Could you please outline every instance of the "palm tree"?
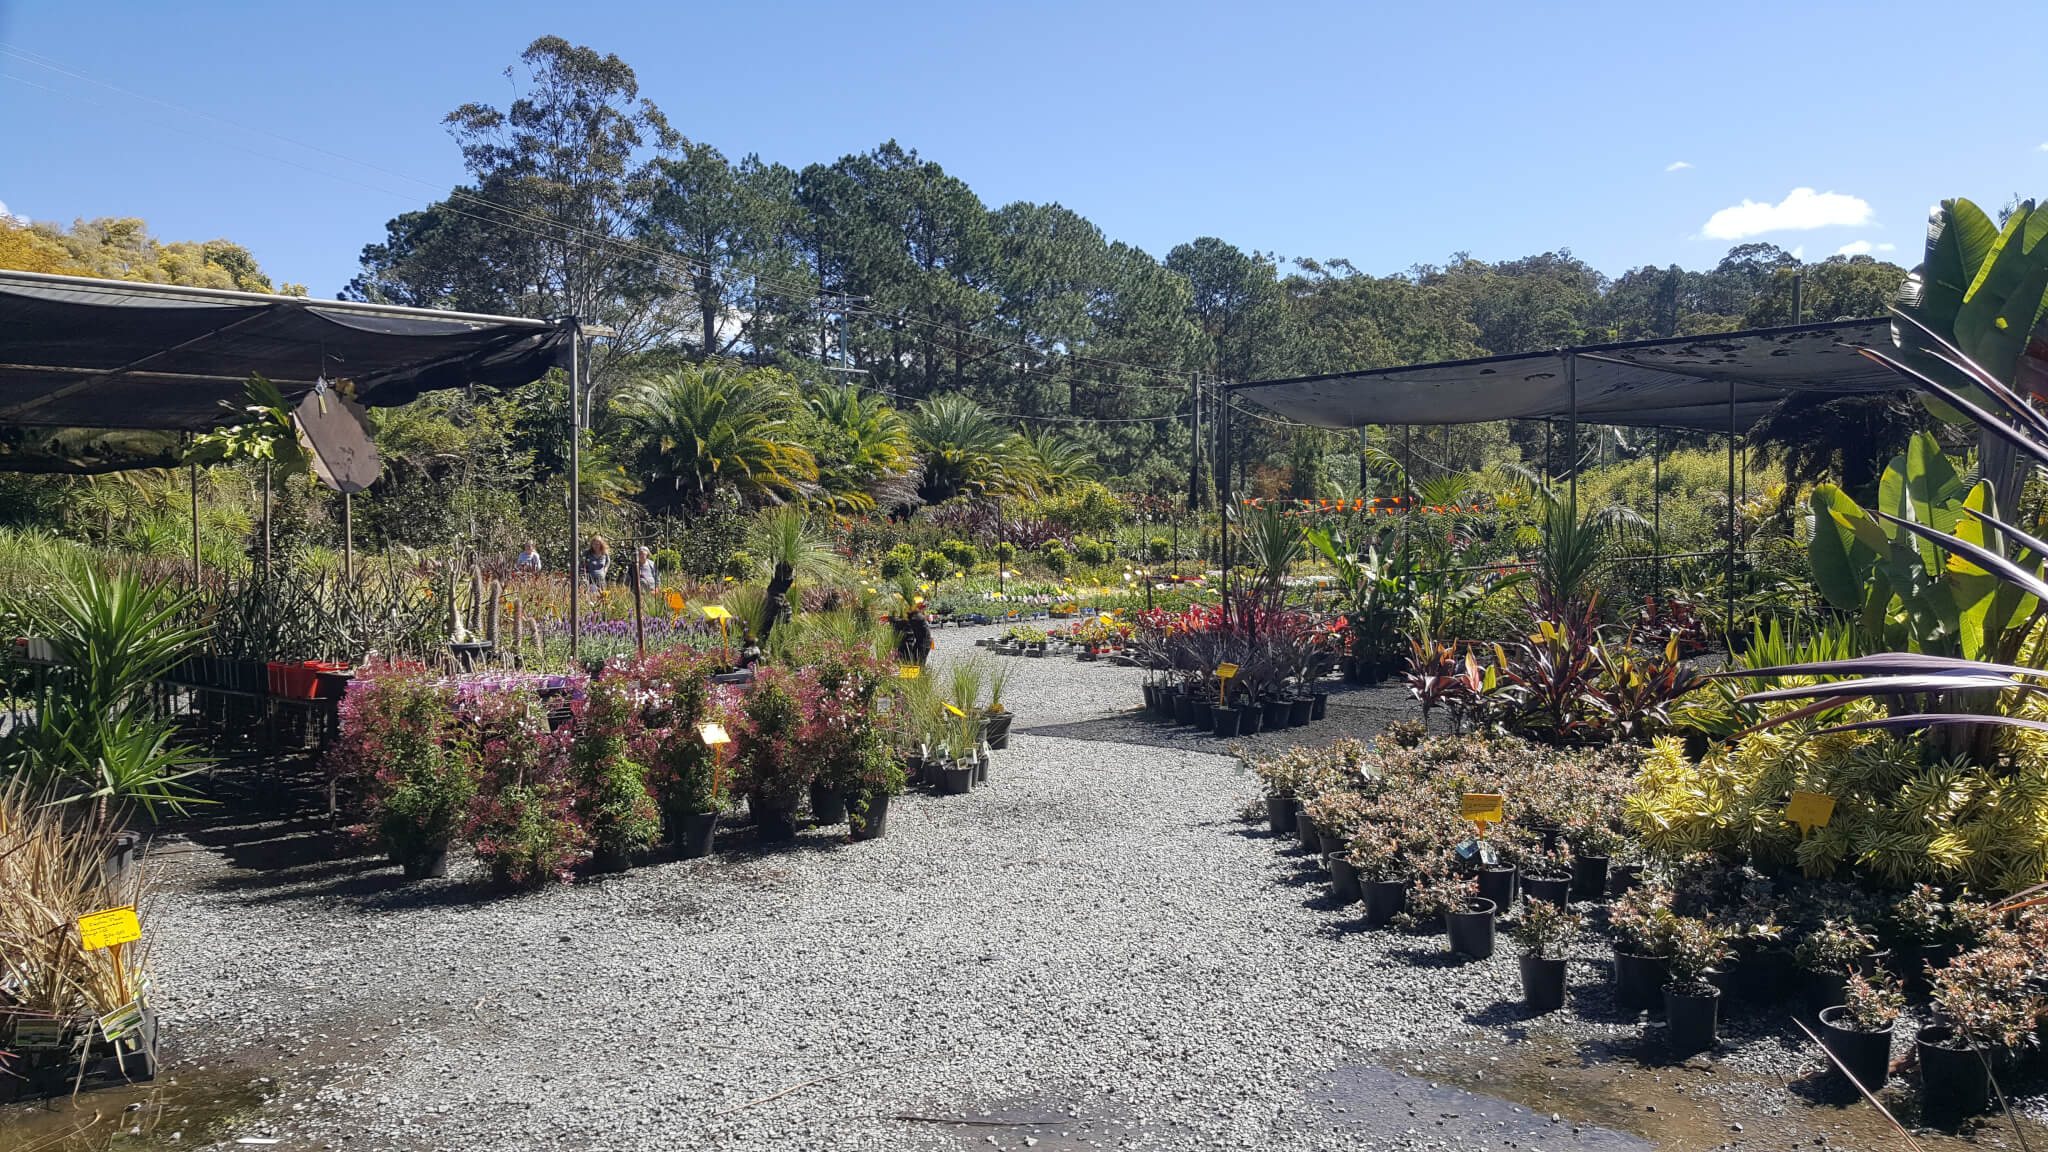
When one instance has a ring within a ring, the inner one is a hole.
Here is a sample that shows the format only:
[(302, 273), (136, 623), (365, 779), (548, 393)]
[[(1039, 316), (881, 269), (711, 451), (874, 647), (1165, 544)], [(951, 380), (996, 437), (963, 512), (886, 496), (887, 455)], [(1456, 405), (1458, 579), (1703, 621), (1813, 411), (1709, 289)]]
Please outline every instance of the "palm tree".
[(835, 511), (860, 512), (909, 504), (917, 498), (916, 457), (907, 425), (900, 414), (879, 393), (865, 392), (852, 384), (826, 385), (804, 397), (804, 409), (819, 428), (822, 442), (816, 447), (821, 485)]
[(1071, 436), (1052, 428), (1032, 428), (1027, 426), (1018, 438), (1016, 455), (1020, 474), (1018, 479), (1042, 495), (1058, 492), (1076, 483), (1099, 479), (1102, 472), (1091, 450)]
[(654, 504), (702, 509), (720, 486), (731, 486), (745, 499), (773, 503), (812, 489), (819, 473), (813, 454), (799, 441), (792, 417), (796, 411), (793, 391), (784, 375), (772, 370), (739, 371), (719, 363), (686, 366), (670, 374), (643, 378), (629, 385), (618, 406), (625, 425), (644, 438), (649, 480), (647, 493)]
[(1004, 429), (982, 406), (962, 394), (946, 394), (923, 401), (911, 412), (908, 421), (912, 439), (925, 464), (917, 495), (928, 503), (939, 503), (958, 496), (1005, 493), (1017, 487), (1020, 436)]

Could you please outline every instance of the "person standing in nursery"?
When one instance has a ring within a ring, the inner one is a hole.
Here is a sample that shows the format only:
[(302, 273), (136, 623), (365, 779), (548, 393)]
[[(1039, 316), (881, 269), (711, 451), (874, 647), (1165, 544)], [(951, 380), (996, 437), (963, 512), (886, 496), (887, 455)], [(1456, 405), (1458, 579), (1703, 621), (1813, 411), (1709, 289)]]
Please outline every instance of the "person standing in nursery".
[(518, 557), (516, 561), (516, 570), (524, 574), (539, 574), (542, 568), (541, 561), (536, 542), (529, 540), (524, 550)]
[(591, 591), (600, 591), (607, 578), (610, 562), (608, 545), (602, 536), (593, 534), (582, 558), (582, 570), (585, 581)]
[(636, 560), (636, 574), (643, 590), (652, 591), (657, 588), (657, 578), (656, 567), (649, 549), (644, 545), (637, 547)]

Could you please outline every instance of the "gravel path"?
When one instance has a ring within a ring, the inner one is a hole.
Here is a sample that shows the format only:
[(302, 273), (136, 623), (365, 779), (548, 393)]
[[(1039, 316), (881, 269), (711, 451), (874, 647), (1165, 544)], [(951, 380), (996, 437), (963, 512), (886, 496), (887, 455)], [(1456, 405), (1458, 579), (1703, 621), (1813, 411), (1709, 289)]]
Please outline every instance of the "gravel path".
[[(165, 850), (169, 887), (150, 922), (170, 1061), (153, 1137), (189, 1149), (256, 1137), (288, 1149), (1081, 1149), (1098, 1147), (1340, 1149), (1483, 1147), (1605, 1152), (1648, 1145), (1582, 1118), (1471, 1093), (1508, 1092), (1511, 1069), (1578, 1069), (1590, 1045), (1631, 1045), (1641, 1026), (1614, 1013), (1591, 965), (1574, 973), (1576, 1012), (1526, 1023), (1510, 947), (1483, 964), (1449, 965), (1440, 938), (1355, 930), (1356, 911), (1333, 907), (1307, 860), (1238, 817), (1257, 789), (1229, 757), (1142, 741), (1080, 740), (1045, 732), (1100, 723), (1137, 700), (1136, 670), (1021, 658), (1009, 694), (1021, 728), (983, 789), (959, 798), (911, 794), (893, 804), (886, 838), (856, 845), (825, 829), (764, 852), (741, 830), (710, 861), (665, 863), (520, 898), (491, 897), (474, 872), (407, 887), (375, 859), (322, 860), (307, 821), (221, 823)], [(1761, 1072), (1796, 1072), (1802, 1058), (1760, 1043), (1745, 1050)], [(1788, 1133), (1749, 1122), (1765, 1139), (1732, 1147), (1782, 1147)], [(939, 660), (956, 658), (968, 633), (944, 630)], [(1625, 1085), (1612, 1118), (1639, 1108)], [(1741, 1104), (1739, 1068), (1721, 1084)]]

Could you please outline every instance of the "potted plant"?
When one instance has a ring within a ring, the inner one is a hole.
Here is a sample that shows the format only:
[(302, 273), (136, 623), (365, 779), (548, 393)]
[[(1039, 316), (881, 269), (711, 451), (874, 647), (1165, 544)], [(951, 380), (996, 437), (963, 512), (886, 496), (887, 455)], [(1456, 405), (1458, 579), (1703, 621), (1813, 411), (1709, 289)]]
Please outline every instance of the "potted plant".
[(1490, 957), (1494, 952), (1496, 929), (1496, 907), (1492, 901), (1476, 895), (1469, 882), (1455, 879), (1445, 879), (1430, 886), (1432, 890), (1424, 897), (1425, 901), (1443, 905), (1449, 947), (1452, 952), (1469, 958), (1482, 960)]
[(1241, 730), (1241, 720), (1239, 710), (1226, 704), (1211, 704), (1210, 712), (1213, 734), (1220, 738), (1233, 738), (1239, 735)]
[(1874, 940), (1852, 920), (1829, 918), (1807, 933), (1794, 948), (1794, 961), (1806, 975), (1806, 989), (1810, 1008), (1816, 1012), (1823, 1008), (1842, 1004), (1849, 976), (1856, 971), (1858, 962), (1875, 951)]
[(586, 837), (574, 811), (575, 794), (565, 774), (568, 739), (551, 733), (531, 687), (516, 686), (506, 691), (467, 694), (461, 701), (460, 716), (463, 733), (456, 743), (459, 753), (471, 759), (479, 786), (465, 825), (464, 836), (487, 867), (495, 884), (509, 888), (537, 888), (555, 880), (566, 880), (585, 847)]
[(1538, 1014), (1553, 1011), (1563, 1006), (1568, 962), (1563, 953), (1577, 936), (1582, 926), (1582, 919), (1564, 908), (1548, 902), (1531, 902), (1511, 928), (1511, 935), (1523, 952), (1519, 962), (1525, 1005)]
[(1670, 957), (1675, 946), (1676, 916), (1670, 909), (1671, 893), (1660, 885), (1645, 884), (1625, 894), (1612, 909), (1608, 925), (1614, 937), (1615, 975), (1614, 994), (1618, 1007), (1630, 1011), (1652, 1007), (1658, 1002), (1662, 986), (1670, 981)]
[(1891, 916), (1902, 953), (1899, 958), (1908, 996), (1924, 999), (1931, 990), (1933, 975), (1948, 964), (1958, 953), (1980, 946), (1996, 925), (1996, 917), (1988, 904), (1963, 897), (1947, 899), (1932, 885), (1921, 883), (1915, 885), (1892, 905)]
[(455, 699), (451, 690), (415, 674), (385, 673), (363, 677), (353, 682), (342, 706), (342, 735), (328, 755), (340, 773), (360, 780), (379, 843), (409, 879), (446, 876), (449, 848), (461, 831), (477, 789), (477, 764), (452, 746)]
[(1873, 980), (1856, 973), (1849, 978), (1843, 1004), (1822, 1009), (1819, 1015), (1822, 1043), (1842, 1069), (1863, 1089), (1875, 1094), (1888, 1079), (1894, 1027), (1906, 1000), (1896, 981), (1883, 973)]
[(1606, 896), (1610, 863), (1613, 853), (1622, 846), (1622, 837), (1611, 828), (1600, 822), (1579, 826), (1570, 833), (1569, 842), (1572, 850), (1571, 871), (1571, 898), (1578, 901), (1601, 900)]
[(870, 728), (855, 741), (858, 754), (850, 789), (846, 792), (850, 831), (854, 840), (869, 840), (885, 835), (890, 798), (904, 791), (907, 778), (882, 732)]
[(945, 728), (944, 743), (947, 756), (943, 773), (942, 789), (947, 795), (964, 795), (972, 789), (977, 772), (976, 749), (976, 735), (972, 719), (968, 717), (956, 717)]
[(578, 723), (572, 726), (577, 733), (570, 750), (570, 777), (576, 792), (576, 815), (589, 835), (593, 866), (602, 870), (624, 869), (661, 835), (660, 813), (649, 787), (647, 767), (632, 757), (629, 747), (636, 721), (638, 684), (630, 683), (613, 668), (607, 672), (591, 682), (586, 699), (575, 704)]
[(1920, 1028), (1914, 1044), (1922, 1073), (1923, 1112), (1945, 1118), (1967, 1117), (1984, 1111), (1989, 1102), (1991, 1060), (2033, 1041), (2045, 1005), (2032, 977), (2036, 960), (2026, 942), (2011, 932), (1997, 929), (1983, 946), (1961, 954), (1935, 975), (1932, 1001), (1938, 1020)]
[(1383, 829), (1369, 828), (1352, 837), (1345, 857), (1358, 880), (1367, 924), (1376, 927), (1385, 925), (1405, 911), (1413, 871), (1400, 843)]
[(818, 765), (807, 749), (806, 720), (815, 710), (810, 702), (818, 695), (814, 680), (805, 673), (771, 665), (758, 670), (755, 682), (742, 700), (737, 713), (740, 775), (759, 836), (769, 840), (785, 840), (795, 836), (797, 811)]
[(1572, 875), (1566, 864), (1553, 852), (1548, 849), (1529, 853), (1521, 868), (1521, 888), (1530, 901), (1542, 900), (1561, 905), (1568, 903), (1571, 895)]
[(1012, 670), (1008, 665), (996, 664), (988, 669), (986, 681), (988, 697), (983, 710), (985, 736), (990, 749), (1001, 750), (1006, 748), (1013, 720), (1012, 715), (1005, 708), (1003, 697)]
[(1718, 1043), (1718, 1007), (1721, 990), (1706, 978), (1711, 967), (1727, 953), (1724, 938), (1719, 928), (1698, 917), (1674, 916), (1670, 928), (1669, 978), (1662, 988), (1666, 1017), (1668, 1042), (1675, 1052), (1688, 1054), (1706, 1050)]

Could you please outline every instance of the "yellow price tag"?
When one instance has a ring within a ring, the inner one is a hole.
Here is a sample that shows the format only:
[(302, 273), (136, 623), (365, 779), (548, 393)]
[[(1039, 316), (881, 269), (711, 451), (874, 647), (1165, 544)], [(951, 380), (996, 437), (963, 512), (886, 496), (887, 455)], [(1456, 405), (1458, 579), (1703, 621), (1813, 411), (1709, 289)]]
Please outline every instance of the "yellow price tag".
[(731, 618), (731, 614), (724, 606), (714, 605), (708, 605), (701, 608), (702, 613), (706, 619), (720, 621)]
[(712, 722), (703, 725), (700, 729), (700, 735), (704, 743), (711, 746), (726, 744), (730, 742), (730, 737), (720, 724)]
[(1499, 823), (1504, 821), (1504, 794), (1460, 794), (1460, 813), (1462, 818), (1479, 823)]
[(83, 948), (88, 951), (100, 949), (139, 940), (141, 935), (138, 917), (132, 905), (100, 912), (79, 918), (78, 922)]
[(1223, 663), (1218, 665), (1216, 670), (1216, 674), (1219, 678), (1228, 679), (1234, 677), (1238, 671), (1238, 666), (1233, 663)]
[(899, 666), (897, 673), (898, 678), (907, 679), (918, 679), (921, 675), (921, 666), (907, 664)]
[(1830, 822), (1835, 800), (1830, 795), (1801, 791), (1793, 791), (1785, 815), (1788, 821), (1801, 825), (1803, 832), (1813, 828), (1824, 827)]
[(967, 714), (950, 702), (944, 702), (944, 709), (956, 717), (964, 718)]

